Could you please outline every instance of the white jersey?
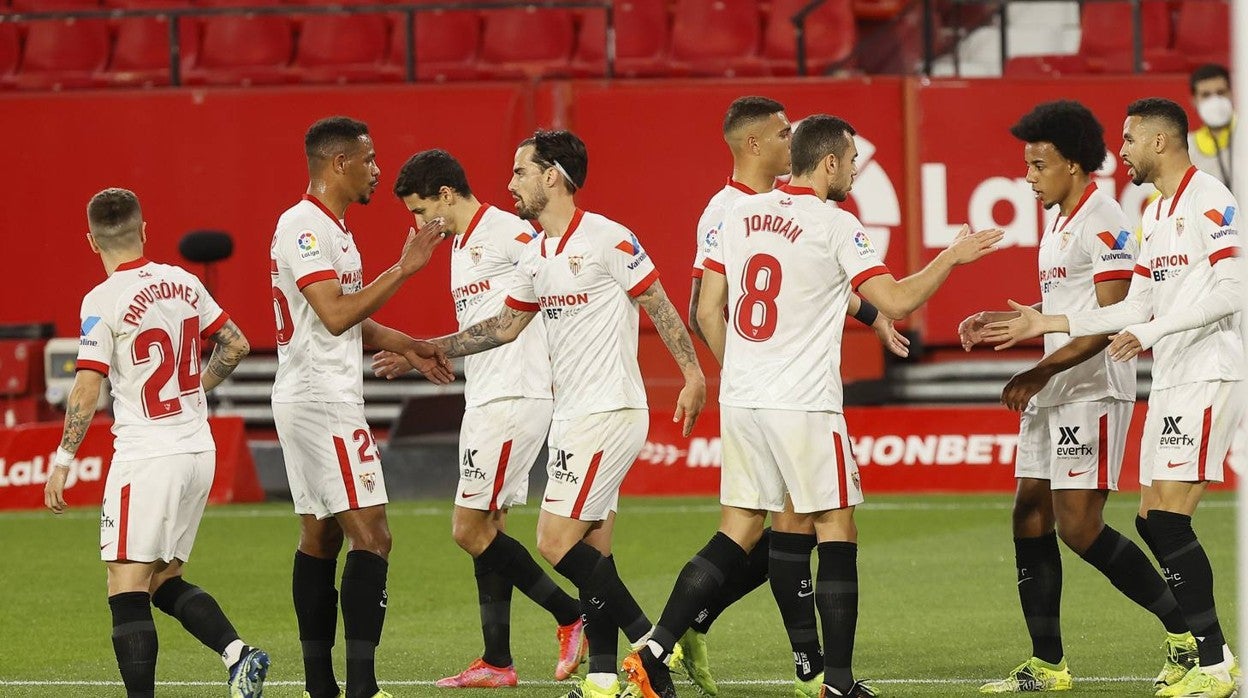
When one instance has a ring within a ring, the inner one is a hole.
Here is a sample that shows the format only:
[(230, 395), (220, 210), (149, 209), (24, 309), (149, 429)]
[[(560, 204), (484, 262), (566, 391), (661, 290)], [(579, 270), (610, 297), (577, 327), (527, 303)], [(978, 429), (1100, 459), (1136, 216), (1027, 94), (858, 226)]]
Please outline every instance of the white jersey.
[(301, 292), (305, 287), (318, 281), (333, 280), (340, 282), (343, 294), (359, 292), (364, 286), (361, 256), (344, 222), (338, 219), (314, 197), (306, 196), (280, 216), (271, 244), (271, 275), (277, 327), (278, 366), (271, 401), (281, 403), (304, 402), (330, 402), (363, 403), (363, 359), (362, 329), (359, 323), (336, 337), (329, 332)]
[(644, 409), (648, 406), (637, 360), (639, 312), (635, 298), (650, 287), (659, 276), (656, 267), (637, 239), (627, 228), (602, 216), (577, 209), (565, 234), (554, 240), (540, 234), (526, 250), (519, 263), (516, 283), (505, 302), (512, 308), (539, 313), (546, 327), (553, 373), (555, 409), (553, 419), (562, 420), (627, 408)]
[[(512, 214), (491, 206), (482, 206), (463, 232), (453, 240), (451, 256), (451, 290), (460, 331), (499, 314), (511, 284), (515, 284), (516, 265), (527, 246), (537, 235), (530, 224)], [(475, 407), (502, 398), (551, 398), (551, 371), (544, 324), (535, 322), (525, 329), (513, 343), (465, 358), (465, 399), (467, 407)]]
[[(1099, 307), (1095, 289), (1096, 283), (1115, 280), (1130, 281), (1139, 249), (1139, 243), (1118, 203), (1110, 196), (1098, 190), (1095, 184), (1089, 184), (1075, 208), (1066, 219), (1057, 218), (1040, 242), (1038, 258), (1042, 311), (1047, 314), (1067, 314)], [(1115, 362), (1104, 350), (1097, 355), (1057, 375), (1035, 397), (1036, 406), (1045, 407), (1106, 399), (1134, 400), (1136, 396), (1135, 361)], [(1044, 335), (1045, 353), (1050, 354), (1071, 341), (1071, 337), (1061, 332)]]
[(693, 278), (700, 278), (705, 268), (705, 260), (711, 248), (717, 246), (717, 240), (722, 231), (723, 220), (728, 210), (743, 197), (758, 194), (753, 189), (741, 183), (729, 178), (726, 185), (710, 199), (698, 222), (697, 231), (697, 247), (692, 272)]
[(842, 412), (843, 392), (840, 372), (842, 331), (850, 295), (865, 279), (889, 273), (857, 218), (849, 212), (826, 205), (811, 189), (785, 185), (769, 193), (748, 197), (736, 203), (726, 216), (718, 245), (711, 248), (705, 268), (724, 274), (728, 282), (728, 324), (724, 364), (721, 373), (720, 404), (735, 407)]
[(77, 365), (78, 370), (93, 370), (110, 377), (114, 408), (115, 460), (132, 461), (170, 455), (210, 451), (216, 449), (208, 424), (205, 397), (201, 382), (201, 342), (215, 334), (229, 319), (195, 276), (177, 266), (158, 264), (142, 258), (120, 265), (110, 277), (86, 294), (81, 307), (81, 334)]
[[(1215, 177), (1193, 167), (1188, 170), (1173, 199), (1157, 199), (1145, 209), (1142, 219), (1143, 240), (1131, 293), (1149, 292), (1154, 318), (1179, 311), (1210, 292), (1216, 283), (1213, 265), (1226, 258), (1242, 254), (1235, 222), (1239, 209), (1230, 191)], [(1164, 336), (1153, 347), (1152, 387), (1157, 390), (1202, 381), (1229, 381), (1245, 379), (1245, 359), (1240, 328), (1240, 315), (1236, 313), (1210, 325)]]

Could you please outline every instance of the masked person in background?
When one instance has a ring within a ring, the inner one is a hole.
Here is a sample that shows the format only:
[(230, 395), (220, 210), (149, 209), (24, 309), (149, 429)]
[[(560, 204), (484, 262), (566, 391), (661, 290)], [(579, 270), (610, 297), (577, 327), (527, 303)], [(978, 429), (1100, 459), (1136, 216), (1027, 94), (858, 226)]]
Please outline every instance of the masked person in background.
[(1233, 162), (1232, 145), (1237, 121), (1232, 100), (1229, 72), (1223, 65), (1207, 64), (1199, 67), (1191, 73), (1189, 80), (1193, 102), (1202, 124), (1199, 128), (1189, 133), (1189, 151), (1193, 164), (1199, 169), (1220, 179), (1228, 188), (1232, 187)]

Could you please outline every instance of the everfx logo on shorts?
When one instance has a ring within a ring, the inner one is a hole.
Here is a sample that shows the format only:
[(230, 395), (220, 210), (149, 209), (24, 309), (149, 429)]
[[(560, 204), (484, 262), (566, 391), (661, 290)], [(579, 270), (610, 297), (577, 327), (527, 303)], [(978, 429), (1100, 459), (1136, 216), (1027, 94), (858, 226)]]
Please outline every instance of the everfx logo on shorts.
[(1063, 457), (1085, 456), (1093, 454), (1093, 449), (1089, 446), (1080, 442), (1077, 436), (1080, 426), (1071, 426), (1067, 427), (1059, 426), (1059, 437), (1058, 446), (1056, 450), (1056, 456)]
[(568, 452), (562, 449), (558, 449), (555, 458), (550, 461), (548, 468), (548, 475), (550, 479), (559, 482), (570, 484), (579, 484), (579, 477), (571, 471), (568, 463), (574, 454)]
[(1183, 433), (1179, 425), (1183, 416), (1163, 416), (1163, 429), (1159, 444), (1163, 446), (1191, 446), (1196, 444), (1194, 438)]

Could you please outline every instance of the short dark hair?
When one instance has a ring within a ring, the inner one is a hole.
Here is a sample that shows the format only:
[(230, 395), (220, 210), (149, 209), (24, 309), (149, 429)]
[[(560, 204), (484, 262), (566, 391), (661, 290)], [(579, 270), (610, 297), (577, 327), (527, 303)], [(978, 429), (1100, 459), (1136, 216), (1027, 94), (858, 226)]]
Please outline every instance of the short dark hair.
[(1173, 136), (1180, 142), (1183, 149), (1187, 149), (1187, 134), (1189, 127), (1186, 111), (1179, 104), (1169, 99), (1152, 97), (1134, 101), (1127, 108), (1128, 117), (1133, 116), (1158, 119), (1162, 121), (1171, 128)]
[(856, 132), (848, 122), (838, 117), (822, 114), (805, 117), (793, 134), (791, 145), (792, 170), (795, 175), (808, 174), (815, 170), (819, 162), (829, 155), (844, 156)]
[(309, 161), (316, 159), (321, 160), (332, 159), (336, 154), (350, 152), (358, 143), (358, 139), (369, 134), (368, 126), (363, 122), (344, 116), (334, 116), (321, 119), (311, 125), (305, 135), (305, 153)]
[(1196, 92), (1197, 83), (1208, 79), (1219, 78), (1224, 78), (1230, 85), (1230, 75), (1228, 70), (1224, 65), (1209, 63), (1200, 66), (1193, 70), (1189, 77), (1189, 87), (1193, 96)]
[(142, 213), (138, 198), (132, 191), (121, 188), (107, 188), (93, 196), (87, 206), (88, 223), (92, 236), (100, 247), (110, 248), (121, 242), (130, 235), (137, 235), (141, 229)]
[(415, 194), (424, 200), (436, 197), (444, 186), (452, 189), (462, 196), (471, 196), (472, 193), (462, 166), (452, 155), (442, 149), (433, 149), (420, 152), (410, 157), (401, 167), (394, 185), (394, 194), (400, 198)]
[(738, 98), (731, 103), (724, 117), (723, 124), (723, 132), (725, 136), (739, 128), (749, 123), (767, 118), (773, 114), (784, 111), (784, 106), (779, 102), (769, 98), (758, 96), (744, 96)]
[(587, 148), (582, 140), (572, 132), (565, 130), (537, 130), (533, 136), (521, 142), (520, 147), (531, 145), (535, 147), (534, 160), (543, 170), (557, 165), (566, 173), (565, 184), (571, 194), (583, 187), (587, 178), (588, 162)]
[(1010, 133), (1026, 143), (1046, 142), (1052, 144), (1061, 155), (1068, 160), (1079, 164), (1085, 173), (1091, 173), (1099, 169), (1105, 161), (1107, 153), (1103, 127), (1087, 107), (1076, 101), (1062, 100), (1039, 104), (1010, 128)]

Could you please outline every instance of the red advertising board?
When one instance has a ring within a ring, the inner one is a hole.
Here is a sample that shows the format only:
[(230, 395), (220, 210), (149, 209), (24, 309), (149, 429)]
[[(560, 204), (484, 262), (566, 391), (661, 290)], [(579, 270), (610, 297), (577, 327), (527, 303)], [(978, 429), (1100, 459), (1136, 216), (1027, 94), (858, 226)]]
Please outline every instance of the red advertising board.
[[(44, 506), (44, 486), (52, 468), (51, 461), (62, 436), (62, 423), (45, 422), (27, 424), (0, 430), (0, 509), (36, 509)], [(212, 417), (209, 422), (217, 448), (216, 474), (209, 498), (211, 503), (256, 502), (264, 498), (246, 440), (242, 419), (237, 417)], [(65, 501), (72, 506), (98, 504), (102, 501), (106, 477), (113, 454), (113, 438), (110, 432), (111, 420), (99, 419), (93, 422), (73, 461), (67, 481)]]
[[(941, 492), (1011, 492), (1015, 489), (1014, 460), (1018, 443), (1018, 415), (1002, 408), (967, 406), (939, 407), (847, 407), (845, 414), (866, 495), (892, 493)], [(648, 440), (624, 483), (623, 492), (633, 494), (713, 495), (719, 492), (720, 447), (718, 410), (709, 409), (701, 416), (690, 439), (682, 437), (665, 404), (652, 411)], [(1119, 486), (1122, 491), (1138, 491), (1138, 457), (1146, 405), (1140, 402), (1133, 413)], [(1232, 488), (1236, 479), (1228, 467), (1228, 481), (1213, 488)]]

